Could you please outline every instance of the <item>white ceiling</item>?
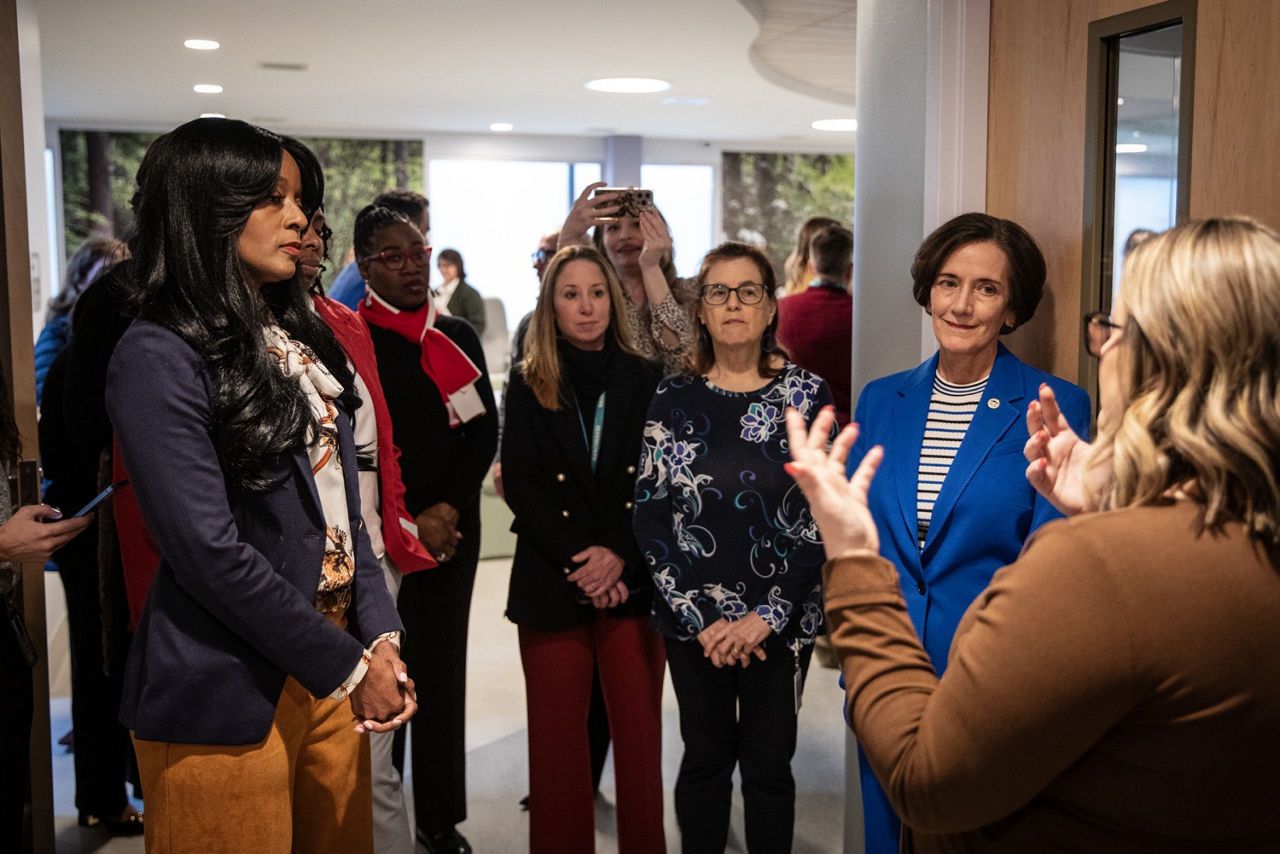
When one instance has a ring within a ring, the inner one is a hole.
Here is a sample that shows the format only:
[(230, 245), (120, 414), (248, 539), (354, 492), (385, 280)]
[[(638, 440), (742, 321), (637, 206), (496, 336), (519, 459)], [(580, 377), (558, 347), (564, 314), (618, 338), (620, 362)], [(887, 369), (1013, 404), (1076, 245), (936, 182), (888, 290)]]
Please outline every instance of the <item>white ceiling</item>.
[[(416, 136), (436, 132), (487, 133), (490, 122), (511, 122), (517, 134), (582, 135), (632, 134), (652, 138), (755, 142), (767, 147), (853, 151), (853, 135), (816, 132), (809, 127), (815, 119), (852, 117), (854, 0), (654, 0), (626, 4), (605, 0), (455, 0), (324, 0), (287, 4), (258, 0), (37, 0), (46, 119), (60, 125), (167, 128), (207, 111), (223, 113), (285, 132)], [(587, 91), (584, 82), (601, 76), (657, 76), (674, 83), (672, 90), (654, 95), (606, 95)], [(201, 53), (182, 47), (184, 38), (217, 39), (221, 50)], [(199, 82), (222, 84), (221, 95), (198, 95), (191, 88)], [(703, 107), (663, 104), (666, 97), (709, 99)], [(264, 70), (262, 62), (304, 65), (305, 71)]]

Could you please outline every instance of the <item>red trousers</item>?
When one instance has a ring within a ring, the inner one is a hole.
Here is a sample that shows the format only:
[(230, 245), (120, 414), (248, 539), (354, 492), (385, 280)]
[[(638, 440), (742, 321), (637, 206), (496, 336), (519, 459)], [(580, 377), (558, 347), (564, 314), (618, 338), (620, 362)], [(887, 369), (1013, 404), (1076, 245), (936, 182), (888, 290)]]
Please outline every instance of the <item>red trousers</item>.
[(526, 683), (530, 780), (530, 854), (594, 852), (594, 802), (587, 723), (594, 668), (598, 667), (613, 742), (617, 796), (617, 827), (619, 854), (663, 854), (665, 847), (661, 769), (661, 700), (665, 662), (662, 638), (649, 627), (647, 618), (615, 618), (599, 612), (592, 623), (562, 631), (519, 630), (519, 642)]

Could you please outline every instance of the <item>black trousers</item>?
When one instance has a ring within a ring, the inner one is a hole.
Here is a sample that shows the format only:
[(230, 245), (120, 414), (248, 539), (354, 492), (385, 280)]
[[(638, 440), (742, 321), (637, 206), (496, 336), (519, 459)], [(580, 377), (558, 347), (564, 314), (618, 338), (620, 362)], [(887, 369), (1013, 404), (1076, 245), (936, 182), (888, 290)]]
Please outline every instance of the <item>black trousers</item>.
[[(405, 575), (397, 603), (405, 631), (401, 653), (419, 698), (419, 710), (409, 724), (413, 798), (418, 829), (429, 832), (450, 828), (466, 820), (465, 737), (466, 663), (469, 615), (480, 547), (480, 534), (478, 521), (461, 529), (463, 537), (453, 559), (434, 568)], [(394, 760), (403, 769), (403, 730), (398, 732)]]
[[(105, 631), (113, 633), (109, 643), (104, 643), (104, 623), (101, 602), (95, 521), (85, 533), (74, 539), (54, 554), (66, 597), (71, 658), (71, 709), (74, 734), (75, 802), (79, 811), (98, 816), (116, 816), (127, 804), (125, 783), (133, 763), (131, 737), (119, 720), (124, 662), (127, 651), (126, 613), (112, 616)], [(122, 591), (110, 600), (123, 608), (125, 598)]]
[(813, 648), (805, 644), (796, 655), (778, 639), (766, 644), (766, 661), (755, 660), (747, 667), (716, 668), (704, 655), (698, 640), (682, 641), (666, 638), (667, 658), (679, 708), (681, 732), (685, 748), (675, 788), (675, 803), (684, 854), (722, 854), (727, 843), (734, 766), (740, 769), (747, 850), (753, 854), (785, 854), (791, 850), (795, 811), (795, 786), (790, 766), (796, 745), (797, 722), (794, 688), (797, 671), (803, 681)]
[(34, 709), (32, 672), (10, 623), (12, 610), (8, 602), (0, 597), (0, 685), (5, 686), (0, 693), (0, 802), (0, 851), (21, 851), (29, 790), (28, 781), (30, 739)]

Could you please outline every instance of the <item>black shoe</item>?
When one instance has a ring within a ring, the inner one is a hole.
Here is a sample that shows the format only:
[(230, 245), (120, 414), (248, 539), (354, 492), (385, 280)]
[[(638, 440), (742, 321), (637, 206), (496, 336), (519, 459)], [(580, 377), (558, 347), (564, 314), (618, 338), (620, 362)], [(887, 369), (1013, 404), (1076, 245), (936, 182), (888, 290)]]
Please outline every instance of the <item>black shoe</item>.
[(131, 812), (123, 819), (100, 817), (81, 811), (78, 815), (78, 825), (87, 828), (104, 828), (110, 836), (137, 836), (144, 834), (144, 818), (141, 812)]
[(428, 854), (472, 854), (472, 849), (469, 843), (453, 826), (444, 830), (432, 831), (418, 830), (416, 835), (417, 839), (424, 847)]
[(529, 809), (529, 795), (525, 795), (519, 802), (520, 809), (527, 812)]

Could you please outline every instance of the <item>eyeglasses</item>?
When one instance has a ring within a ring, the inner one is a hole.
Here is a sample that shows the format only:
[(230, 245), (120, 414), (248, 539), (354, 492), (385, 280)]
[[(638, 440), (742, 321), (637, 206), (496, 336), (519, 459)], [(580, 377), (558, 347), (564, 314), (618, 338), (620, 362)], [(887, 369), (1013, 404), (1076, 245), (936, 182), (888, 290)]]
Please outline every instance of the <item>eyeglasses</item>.
[(554, 255), (556, 250), (544, 248), (540, 248), (531, 254), (532, 260), (536, 263), (546, 263)]
[(361, 263), (380, 261), (386, 265), (389, 270), (396, 271), (403, 269), (406, 263), (411, 259), (417, 266), (429, 266), (433, 249), (429, 246), (421, 246), (407, 251), (397, 250), (385, 250), (359, 259)]
[(747, 283), (733, 288), (723, 284), (712, 284), (704, 285), (701, 289), (701, 298), (707, 305), (722, 305), (728, 302), (730, 294), (736, 294), (738, 301), (741, 305), (754, 305), (760, 303), (765, 295), (765, 289), (762, 284), (754, 283)]
[(1099, 356), (1102, 346), (1122, 329), (1124, 325), (1115, 323), (1106, 312), (1093, 312), (1084, 315), (1084, 341), (1087, 351), (1095, 357)]

